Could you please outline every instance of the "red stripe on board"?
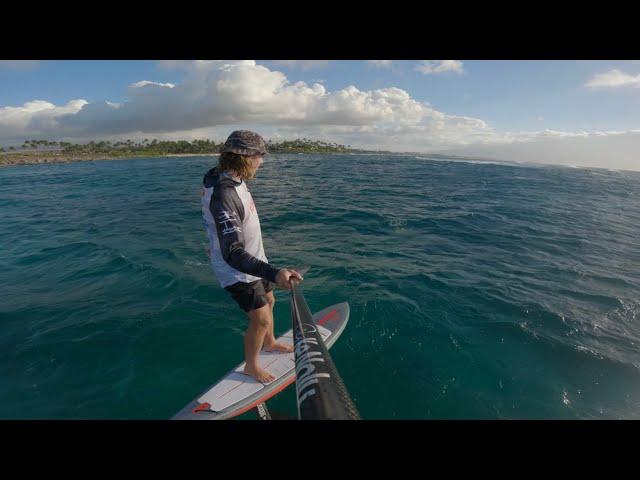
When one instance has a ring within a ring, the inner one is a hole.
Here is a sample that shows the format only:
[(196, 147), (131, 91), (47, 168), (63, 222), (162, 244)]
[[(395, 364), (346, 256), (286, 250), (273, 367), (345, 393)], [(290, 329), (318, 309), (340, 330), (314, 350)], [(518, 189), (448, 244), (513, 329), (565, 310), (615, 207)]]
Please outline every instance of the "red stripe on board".
[(339, 311), (336, 309), (334, 309), (326, 315), (318, 322), (317, 323), (318, 325), (322, 325), (325, 323)]

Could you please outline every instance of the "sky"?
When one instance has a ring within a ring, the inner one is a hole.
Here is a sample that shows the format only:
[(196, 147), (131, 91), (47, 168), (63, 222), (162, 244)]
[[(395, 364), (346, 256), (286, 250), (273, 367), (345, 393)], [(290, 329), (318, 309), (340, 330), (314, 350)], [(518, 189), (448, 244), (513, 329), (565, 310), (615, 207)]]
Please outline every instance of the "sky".
[(0, 61), (0, 146), (7, 147), (31, 139), (83, 142), (92, 140), (143, 139), (210, 139), (222, 142), (233, 129), (251, 129), (274, 141), (305, 137), (363, 148), (407, 152), (456, 154), (509, 161), (640, 170), (640, 61), (490, 61), (464, 60), (328, 60), (80, 61)]

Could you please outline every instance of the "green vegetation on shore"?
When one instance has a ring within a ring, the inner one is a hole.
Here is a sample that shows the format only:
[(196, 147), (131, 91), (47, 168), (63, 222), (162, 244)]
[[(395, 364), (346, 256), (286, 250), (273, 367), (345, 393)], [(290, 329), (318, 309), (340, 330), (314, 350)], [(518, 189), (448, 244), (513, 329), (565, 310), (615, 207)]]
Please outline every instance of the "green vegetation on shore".
[[(113, 142), (109, 141), (93, 141), (83, 144), (42, 140), (26, 140), (19, 150), (9, 146), (9, 151), (19, 153), (60, 154), (67, 156), (93, 156), (97, 155), (114, 156), (124, 156), (128, 155), (143, 156), (155, 156), (171, 154), (214, 154), (219, 152), (223, 144), (211, 140), (175, 141), (163, 141), (145, 139), (138, 142), (130, 140)], [(343, 153), (347, 152), (370, 153), (374, 152), (352, 148), (348, 146), (303, 138), (303, 139), (281, 141), (281, 142), (268, 141), (267, 146), (270, 153)], [(5, 150), (0, 147), (0, 152)]]

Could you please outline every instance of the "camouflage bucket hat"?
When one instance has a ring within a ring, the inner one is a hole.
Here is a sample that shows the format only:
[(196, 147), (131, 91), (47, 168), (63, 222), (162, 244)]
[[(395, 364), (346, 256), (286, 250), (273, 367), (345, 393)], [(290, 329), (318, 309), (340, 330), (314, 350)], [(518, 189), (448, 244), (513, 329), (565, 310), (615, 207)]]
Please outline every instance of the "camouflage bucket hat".
[(221, 151), (221, 153), (229, 152), (247, 156), (258, 155), (264, 155), (268, 153), (264, 139), (258, 134), (254, 132), (246, 130), (239, 130), (231, 133), (224, 145)]

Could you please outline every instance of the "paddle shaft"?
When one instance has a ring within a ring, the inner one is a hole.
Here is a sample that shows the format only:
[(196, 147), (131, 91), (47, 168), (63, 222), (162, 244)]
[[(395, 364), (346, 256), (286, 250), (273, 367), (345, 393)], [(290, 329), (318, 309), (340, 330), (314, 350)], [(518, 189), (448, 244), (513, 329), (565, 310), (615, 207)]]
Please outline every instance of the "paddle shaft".
[(321, 420), (325, 419), (342, 420), (359, 420), (360, 416), (338, 372), (318, 330), (299, 286), (300, 282), (296, 279), (291, 279), (291, 309), (295, 358), (296, 376), (296, 390), (299, 420)]

